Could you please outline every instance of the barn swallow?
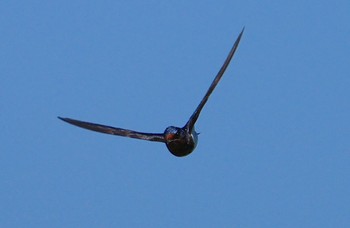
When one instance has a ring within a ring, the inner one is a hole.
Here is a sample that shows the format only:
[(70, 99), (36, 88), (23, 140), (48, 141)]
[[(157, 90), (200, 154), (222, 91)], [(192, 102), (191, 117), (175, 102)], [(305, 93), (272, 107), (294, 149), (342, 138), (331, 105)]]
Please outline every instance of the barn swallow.
[(182, 157), (187, 155), (191, 153), (195, 148), (197, 144), (198, 140), (198, 133), (195, 131), (194, 126), (199, 116), (201, 111), (206, 103), (209, 97), (222, 77), (232, 58), (238, 46), (244, 31), (244, 28), (243, 28), (230, 51), (224, 63), (211, 84), (205, 95), (183, 128), (180, 127), (170, 126), (165, 129), (164, 133), (146, 133), (120, 128), (76, 120), (75, 119), (58, 117), (60, 119), (66, 122), (79, 127), (98, 132), (108, 134), (127, 137), (157, 142), (165, 143), (169, 151), (174, 155), (178, 157)]

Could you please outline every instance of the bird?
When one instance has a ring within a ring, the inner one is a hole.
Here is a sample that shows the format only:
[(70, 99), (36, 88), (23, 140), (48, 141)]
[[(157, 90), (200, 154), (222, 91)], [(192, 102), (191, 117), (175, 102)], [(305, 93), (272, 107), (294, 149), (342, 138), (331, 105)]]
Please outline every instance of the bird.
[(99, 124), (77, 120), (76, 119), (66, 118), (58, 116), (59, 119), (73, 125), (90, 130), (102, 133), (113, 135), (126, 137), (150, 141), (165, 143), (169, 151), (176, 157), (183, 157), (189, 155), (197, 147), (199, 133), (195, 132), (195, 124), (202, 110), (210, 96), (222, 77), (236, 51), (244, 31), (244, 26), (240, 33), (236, 39), (225, 61), (211, 84), (209, 88), (197, 107), (184, 126), (182, 127), (171, 126), (167, 127), (163, 133), (147, 133), (141, 132), (120, 128)]

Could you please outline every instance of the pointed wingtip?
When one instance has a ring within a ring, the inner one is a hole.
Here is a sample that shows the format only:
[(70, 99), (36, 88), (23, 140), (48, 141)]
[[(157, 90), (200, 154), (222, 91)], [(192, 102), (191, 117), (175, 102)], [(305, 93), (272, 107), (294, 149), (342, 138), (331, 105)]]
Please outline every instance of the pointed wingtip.
[(237, 39), (239, 42), (245, 30), (245, 26), (244, 25)]
[(57, 118), (65, 122), (70, 123), (69, 119), (70, 120), (69, 118), (68, 118), (57, 116)]
[(243, 27), (234, 44), (231, 51), (232, 53), (232, 57), (239, 44), (243, 34), (245, 30), (245, 26), (243, 26)]

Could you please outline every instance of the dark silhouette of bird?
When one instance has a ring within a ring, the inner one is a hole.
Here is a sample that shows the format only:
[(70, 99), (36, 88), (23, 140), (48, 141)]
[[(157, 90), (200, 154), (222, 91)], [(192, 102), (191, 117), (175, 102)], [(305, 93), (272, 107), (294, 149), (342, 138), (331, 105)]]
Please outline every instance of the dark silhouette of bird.
[(108, 126), (104, 125), (81, 121), (69, 118), (57, 117), (66, 122), (79, 127), (103, 133), (120, 136), (128, 137), (132, 138), (145, 140), (165, 143), (169, 151), (174, 155), (178, 157), (182, 157), (187, 155), (191, 153), (195, 148), (197, 144), (198, 140), (198, 133), (195, 131), (194, 126), (199, 116), (201, 111), (206, 103), (209, 97), (222, 77), (232, 58), (238, 46), (244, 31), (244, 27), (236, 40), (225, 61), (221, 68), (214, 79), (208, 90), (196, 109), (187, 122), (183, 127), (179, 127), (171, 126), (167, 127), (163, 133), (146, 133), (125, 129)]

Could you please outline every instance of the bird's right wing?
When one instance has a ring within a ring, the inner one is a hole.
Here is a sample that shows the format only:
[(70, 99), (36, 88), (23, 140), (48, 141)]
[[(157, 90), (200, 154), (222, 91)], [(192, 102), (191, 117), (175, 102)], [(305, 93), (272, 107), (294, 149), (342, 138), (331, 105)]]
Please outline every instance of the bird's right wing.
[(146, 133), (138, 132), (126, 129), (118, 128), (113, 127), (104, 125), (87, 122), (76, 120), (75, 119), (58, 117), (60, 119), (66, 122), (79, 127), (98, 132), (108, 134), (121, 136), (151, 141), (161, 142), (165, 142), (164, 134), (158, 134)]

